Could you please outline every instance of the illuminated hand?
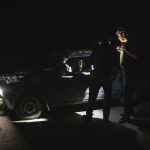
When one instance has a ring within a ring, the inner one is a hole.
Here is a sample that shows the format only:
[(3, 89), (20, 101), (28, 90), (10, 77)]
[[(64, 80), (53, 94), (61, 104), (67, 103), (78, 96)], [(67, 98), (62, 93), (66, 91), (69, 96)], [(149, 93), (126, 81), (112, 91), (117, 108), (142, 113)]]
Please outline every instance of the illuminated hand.
[(125, 50), (126, 49), (122, 46), (117, 46), (116, 48), (118, 52), (124, 52)]

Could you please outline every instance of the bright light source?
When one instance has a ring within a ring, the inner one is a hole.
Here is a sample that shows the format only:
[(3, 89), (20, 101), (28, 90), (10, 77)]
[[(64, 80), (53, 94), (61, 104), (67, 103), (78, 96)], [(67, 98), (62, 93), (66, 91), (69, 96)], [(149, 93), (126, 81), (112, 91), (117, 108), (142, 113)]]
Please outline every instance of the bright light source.
[(80, 115), (82, 116), (87, 114), (86, 113), (85, 111), (84, 111), (82, 112), (77, 112), (75, 113)]
[(91, 70), (94, 70), (94, 65), (91, 65)]
[(60, 76), (63, 78), (73, 78), (73, 76), (69, 75), (71, 76)]
[(72, 72), (72, 68), (70, 67), (68, 67), (68, 72)]
[(90, 75), (90, 72), (81, 72), (85, 75)]
[(45, 118), (39, 118), (39, 119), (25, 120), (11, 121), (14, 123), (27, 123), (40, 122), (45, 122), (49, 120)]

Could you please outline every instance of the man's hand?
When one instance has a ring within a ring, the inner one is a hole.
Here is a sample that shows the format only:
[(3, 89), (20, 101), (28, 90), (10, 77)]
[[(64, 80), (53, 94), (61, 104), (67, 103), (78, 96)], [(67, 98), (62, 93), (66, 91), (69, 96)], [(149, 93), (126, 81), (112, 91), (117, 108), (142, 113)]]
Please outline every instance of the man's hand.
[(120, 51), (120, 53), (125, 51), (125, 48), (122, 46), (117, 46), (116, 49), (119, 53)]

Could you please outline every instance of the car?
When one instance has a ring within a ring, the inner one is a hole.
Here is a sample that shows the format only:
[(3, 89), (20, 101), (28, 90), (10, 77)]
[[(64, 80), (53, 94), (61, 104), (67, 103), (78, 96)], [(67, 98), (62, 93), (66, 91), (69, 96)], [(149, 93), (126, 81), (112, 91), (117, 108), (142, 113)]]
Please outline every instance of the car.
[(69, 72), (69, 71), (75, 74), (76, 73), (83, 72), (81, 73), (85, 72), (83, 73), (88, 73), (90, 72), (92, 68), (91, 69), (90, 59), (89, 59), (92, 52), (92, 50), (82, 50), (78, 51), (73, 51), (66, 60), (65, 63), (66, 64), (71, 68), (67, 71)]
[[(57, 65), (57, 66), (42, 68), (34, 70), (6, 73), (1, 75), (0, 80), (0, 94), (6, 109), (15, 113), (16, 116), (21, 119), (35, 119), (41, 117), (44, 113), (58, 111), (62, 110), (65, 111), (78, 111), (85, 110), (87, 105), (88, 100), (90, 77), (90, 73), (91, 67), (89, 64), (88, 59), (92, 51), (85, 51), (74, 51), (70, 53), (68, 59), (64, 58), (66, 61)], [(118, 73), (117, 78), (113, 85), (113, 89), (114, 89), (112, 93), (113, 97), (118, 98), (120, 94), (121, 90), (120, 78)], [(97, 102), (101, 102), (103, 98), (104, 94), (103, 90), (101, 87), (97, 98)], [(74, 67), (73, 63), (81, 64), (77, 62), (82, 60), (83, 63), (81, 68), (79, 64), (76, 70), (72, 67)], [(69, 71), (66, 66), (71, 68)]]

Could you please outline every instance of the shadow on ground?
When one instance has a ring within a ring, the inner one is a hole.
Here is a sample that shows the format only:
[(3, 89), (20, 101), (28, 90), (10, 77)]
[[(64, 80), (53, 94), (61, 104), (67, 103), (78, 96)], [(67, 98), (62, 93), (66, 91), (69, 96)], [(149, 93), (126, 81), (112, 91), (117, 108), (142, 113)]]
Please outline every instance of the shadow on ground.
[(52, 150), (58, 150), (62, 149), (69, 150), (92, 150), (96, 149), (105, 150), (132, 150), (134, 149), (138, 150), (139, 149), (137, 141), (137, 133), (133, 130), (124, 127), (118, 124), (114, 123), (106, 123), (102, 121), (104, 120), (97, 118), (92, 118), (94, 119), (90, 122), (85, 122), (82, 120), (82, 116), (79, 115), (74, 113), (69, 113), (71, 114), (56, 114), (51, 117), (48, 122), (38, 123), (28, 123), (15, 124), (16, 126), (20, 131), (31, 147), (32, 150), (40, 150), (42, 149), (47, 150), (51, 149)]
[(139, 109), (132, 119), (130, 123), (137, 126), (139, 129), (141, 131), (145, 133), (150, 135), (150, 111), (149, 107), (150, 107), (148, 104), (146, 109), (146, 107), (145, 107), (141, 109)]

